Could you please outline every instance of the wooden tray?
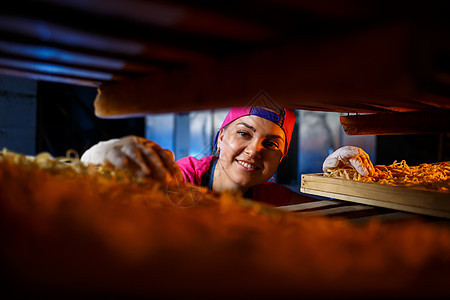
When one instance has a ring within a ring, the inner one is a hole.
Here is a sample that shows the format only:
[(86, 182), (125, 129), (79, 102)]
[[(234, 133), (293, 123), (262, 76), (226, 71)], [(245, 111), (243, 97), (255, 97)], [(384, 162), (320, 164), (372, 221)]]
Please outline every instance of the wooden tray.
[(339, 178), (327, 177), (322, 174), (303, 174), (301, 178), (301, 192), (321, 196), (375, 206), (415, 213), (439, 217), (450, 218), (450, 193), (421, 190), (405, 187), (390, 186), (374, 183), (362, 182)]

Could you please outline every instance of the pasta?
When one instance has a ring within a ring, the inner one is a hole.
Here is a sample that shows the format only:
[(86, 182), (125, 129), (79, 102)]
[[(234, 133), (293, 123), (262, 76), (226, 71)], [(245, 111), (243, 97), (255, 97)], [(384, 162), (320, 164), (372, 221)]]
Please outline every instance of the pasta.
[(188, 183), (184, 183), (165, 185), (154, 179), (146, 177), (138, 177), (133, 173), (125, 169), (118, 169), (111, 165), (95, 165), (91, 164), (87, 165), (81, 162), (76, 151), (70, 150), (66, 151), (66, 156), (58, 157), (53, 157), (49, 152), (42, 152), (35, 156), (28, 156), (10, 151), (5, 148), (0, 152), (0, 170), (21, 168), (21, 169), (36, 173), (43, 171), (56, 178), (67, 180), (71, 179), (106, 186), (109, 191), (113, 189), (131, 191), (152, 195), (158, 194), (158, 206), (162, 202), (167, 202), (167, 204), (187, 208), (198, 204), (205, 205), (209, 205), (217, 202), (217, 195), (203, 187), (196, 186)]
[(170, 188), (155, 180), (134, 178), (127, 173), (108, 166), (86, 166), (81, 163), (73, 151), (64, 157), (53, 157), (47, 153), (29, 157), (4, 150), (0, 155), (0, 259), (10, 288), (7, 292), (17, 294), (19, 289), (48, 298), (63, 298), (72, 295), (87, 298), (105, 298), (113, 296), (121, 298), (192, 298), (209, 299), (212, 295), (221, 298), (231, 298), (237, 295), (247, 298), (363, 298), (369, 295), (375, 298), (398, 298), (428, 296), (449, 297), (448, 280), (450, 276), (450, 231), (448, 227), (415, 219), (395, 224), (385, 224), (376, 220), (356, 226), (344, 219), (299, 215), (243, 199), (239, 194), (225, 193), (218, 194), (184, 183)]
[(337, 168), (323, 175), (330, 177), (337, 177), (366, 182), (372, 182), (394, 186), (405, 186), (443, 192), (450, 192), (450, 164), (447, 162), (429, 164), (425, 163), (415, 166), (409, 166), (404, 159), (399, 162), (395, 161), (390, 165), (378, 165), (374, 166), (375, 172), (373, 176), (362, 176), (354, 169), (349, 167), (343, 168)]
[(50, 172), (51, 174), (69, 177), (72, 177), (78, 175), (82, 175), (94, 177), (98, 176), (119, 181), (138, 182), (142, 182), (146, 180), (135, 176), (126, 170), (122, 170), (106, 165), (85, 165), (80, 161), (78, 153), (72, 149), (67, 150), (66, 156), (60, 157), (53, 157), (50, 153), (46, 152), (39, 153), (35, 156), (28, 156), (10, 151), (5, 148), (0, 153), (0, 162), (8, 162), (25, 167), (32, 168), (38, 168)]

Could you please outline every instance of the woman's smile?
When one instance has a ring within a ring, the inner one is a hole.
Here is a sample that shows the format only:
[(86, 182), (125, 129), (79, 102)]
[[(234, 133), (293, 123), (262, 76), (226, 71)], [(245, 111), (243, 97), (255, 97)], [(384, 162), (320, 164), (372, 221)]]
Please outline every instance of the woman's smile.
[(237, 163), (244, 167), (244, 169), (248, 170), (249, 171), (255, 171), (261, 169), (261, 168), (256, 166), (256, 165), (249, 162), (246, 162), (242, 160), (236, 160)]

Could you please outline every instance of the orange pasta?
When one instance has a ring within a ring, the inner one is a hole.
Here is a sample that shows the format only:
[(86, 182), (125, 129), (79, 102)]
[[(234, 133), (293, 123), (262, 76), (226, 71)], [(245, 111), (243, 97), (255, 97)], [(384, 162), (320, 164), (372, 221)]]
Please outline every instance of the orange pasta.
[(206, 299), (216, 295), (220, 298), (231, 298), (238, 295), (248, 298), (363, 298), (369, 295), (375, 298), (404, 298), (430, 296), (449, 298), (448, 279), (450, 275), (450, 229), (446, 226), (414, 219), (392, 224), (374, 221), (356, 225), (344, 219), (296, 214), (244, 199), (238, 194), (224, 193), (218, 194), (185, 183), (170, 187), (149, 178), (137, 181), (122, 171), (107, 167), (85, 166), (75, 157), (53, 158), (47, 154), (30, 157), (5, 151), (0, 153), (0, 260), (7, 267), (3, 274), (12, 283), (10, 291), (17, 293), (18, 288), (32, 292), (36, 290), (48, 298), (62, 298), (72, 295), (101, 298), (113, 295), (122, 298), (195, 298)]

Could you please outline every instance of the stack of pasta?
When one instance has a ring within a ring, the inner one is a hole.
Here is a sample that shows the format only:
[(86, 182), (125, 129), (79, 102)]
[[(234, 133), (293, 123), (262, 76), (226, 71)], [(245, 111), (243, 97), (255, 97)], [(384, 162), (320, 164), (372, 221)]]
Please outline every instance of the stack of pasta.
[(109, 169), (84, 166), (76, 158), (56, 159), (44, 154), (32, 159), (16, 153), (4, 151), (0, 156), (0, 254), (7, 291), (26, 295), (98, 297), (189, 298), (225, 298), (344, 297), (348, 298), (385, 297), (450, 296), (448, 284), (450, 277), (450, 230), (448, 225), (417, 220), (386, 224), (375, 221), (362, 225), (355, 225), (341, 219), (297, 215), (245, 200), (241, 196), (228, 193), (216, 194), (185, 184), (166, 186), (156, 181), (134, 179), (125, 172)]
[(374, 182), (387, 185), (396, 186), (404, 186), (421, 189), (443, 192), (450, 192), (450, 163), (446, 162), (428, 164), (424, 163), (417, 166), (409, 166), (404, 159), (400, 162), (395, 161), (390, 165), (375, 165), (375, 173), (371, 176), (362, 176), (356, 172), (356, 170), (348, 167), (344, 168), (338, 168), (327, 173), (325, 173), (325, 176), (332, 177), (338, 177), (367, 182)]

